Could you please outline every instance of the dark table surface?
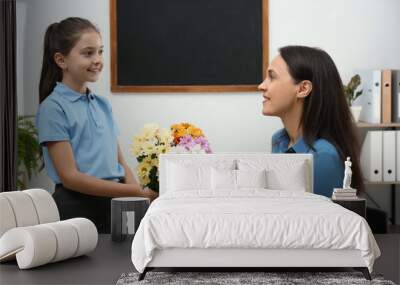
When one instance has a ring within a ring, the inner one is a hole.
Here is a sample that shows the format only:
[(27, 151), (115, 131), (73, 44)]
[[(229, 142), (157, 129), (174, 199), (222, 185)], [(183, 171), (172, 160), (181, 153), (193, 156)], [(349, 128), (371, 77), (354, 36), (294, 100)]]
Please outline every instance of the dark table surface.
[[(122, 242), (111, 242), (111, 235), (102, 235), (101, 233), (96, 249), (87, 255), (41, 266), (36, 268), (25, 270), (19, 270), (16, 261), (9, 262), (0, 264), (0, 285), (13, 284), (115, 284), (122, 273), (135, 271), (130, 257), (131, 253), (131, 246), (132, 238), (126, 240)], [(375, 236), (383, 255), (375, 261), (374, 273), (378, 273), (383, 274), (385, 278), (393, 281), (396, 283), (400, 282), (400, 234), (384, 234)]]

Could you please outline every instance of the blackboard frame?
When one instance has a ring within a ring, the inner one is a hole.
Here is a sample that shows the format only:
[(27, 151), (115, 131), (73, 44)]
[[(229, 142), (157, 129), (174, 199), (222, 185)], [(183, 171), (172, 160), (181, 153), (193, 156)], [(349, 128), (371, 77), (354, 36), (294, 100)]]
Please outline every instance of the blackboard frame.
[[(117, 0), (110, 0), (110, 28), (111, 50), (111, 91), (118, 93), (155, 92), (236, 92), (257, 91), (257, 85), (172, 85), (156, 85), (152, 86), (130, 85), (118, 85), (118, 60), (117, 47), (118, 43), (117, 28)], [(262, 78), (265, 78), (265, 75), (268, 64), (269, 44), (268, 38), (269, 22), (268, 18), (269, 8), (269, 0), (262, 0), (262, 71)]]

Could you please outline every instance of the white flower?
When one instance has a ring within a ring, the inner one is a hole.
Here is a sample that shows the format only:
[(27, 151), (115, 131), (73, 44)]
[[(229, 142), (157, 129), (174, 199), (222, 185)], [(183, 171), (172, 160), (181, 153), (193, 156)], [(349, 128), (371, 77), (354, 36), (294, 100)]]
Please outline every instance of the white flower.
[(162, 143), (168, 144), (170, 145), (172, 143), (173, 139), (173, 137), (170, 130), (163, 128), (159, 130), (159, 135), (161, 144)]

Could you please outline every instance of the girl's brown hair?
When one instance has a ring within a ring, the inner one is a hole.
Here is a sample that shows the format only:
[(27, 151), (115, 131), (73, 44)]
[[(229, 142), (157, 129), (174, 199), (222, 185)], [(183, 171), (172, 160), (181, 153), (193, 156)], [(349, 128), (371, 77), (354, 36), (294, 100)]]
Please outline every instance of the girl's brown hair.
[(58, 52), (66, 56), (72, 49), (78, 41), (84, 32), (92, 30), (99, 33), (99, 30), (88, 20), (76, 17), (71, 17), (65, 19), (58, 23), (53, 23), (47, 28), (44, 39), (44, 49), (42, 67), (39, 85), (39, 103), (42, 103), (53, 90), (57, 81), (62, 81), (62, 71), (56, 63), (53, 56)]

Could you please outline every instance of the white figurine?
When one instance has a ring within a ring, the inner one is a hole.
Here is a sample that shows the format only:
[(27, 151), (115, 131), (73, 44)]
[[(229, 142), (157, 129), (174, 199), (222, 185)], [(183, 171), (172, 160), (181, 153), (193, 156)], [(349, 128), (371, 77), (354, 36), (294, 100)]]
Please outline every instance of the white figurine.
[(347, 160), (345, 162), (344, 181), (343, 179), (343, 189), (351, 189), (351, 185), (352, 169), (351, 171), (352, 162), (350, 161), (350, 157), (347, 157)]

